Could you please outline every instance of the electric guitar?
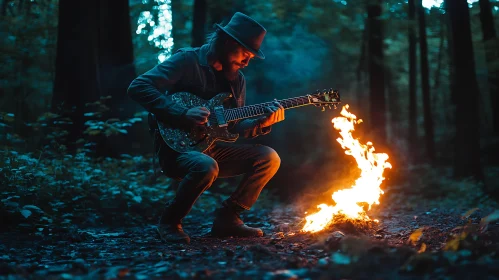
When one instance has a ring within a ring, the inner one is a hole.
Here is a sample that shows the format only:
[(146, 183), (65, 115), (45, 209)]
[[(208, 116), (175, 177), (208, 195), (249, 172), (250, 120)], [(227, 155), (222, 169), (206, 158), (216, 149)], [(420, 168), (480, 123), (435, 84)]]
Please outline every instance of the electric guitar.
[[(204, 152), (206, 150), (217, 141), (230, 142), (235, 142), (240, 135), (228, 132), (228, 125), (232, 122), (267, 114), (266, 107), (271, 106), (275, 101), (235, 108), (224, 108), (223, 104), (227, 99), (232, 97), (232, 93), (222, 93), (218, 94), (209, 100), (205, 100), (188, 92), (179, 92), (171, 95), (173, 100), (179, 104), (187, 108), (199, 107), (206, 107), (210, 112), (207, 123), (203, 125), (195, 125), (194, 127), (184, 128), (157, 120), (160, 134), (162, 138), (169, 147), (178, 152), (182, 153), (192, 151)], [(318, 91), (313, 94), (285, 99), (277, 101), (286, 109), (296, 108), (308, 105), (313, 105), (320, 107), (324, 110), (325, 106), (337, 108), (336, 107), (340, 102), (340, 96), (337, 90), (330, 89), (328, 90)]]

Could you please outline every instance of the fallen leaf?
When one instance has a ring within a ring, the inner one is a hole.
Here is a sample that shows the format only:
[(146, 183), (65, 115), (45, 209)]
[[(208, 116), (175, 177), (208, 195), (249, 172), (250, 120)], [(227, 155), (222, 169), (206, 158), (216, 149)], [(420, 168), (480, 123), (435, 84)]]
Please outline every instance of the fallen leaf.
[(32, 212), (31, 211), (26, 209), (22, 209), (21, 211), (20, 209), (20, 213), (26, 218), (29, 218), (27, 217), (31, 216)]
[(489, 223), (493, 222), (497, 220), (499, 220), (499, 210), (495, 210), (494, 212), (487, 216), (481, 219), (480, 223), (480, 227), (483, 229), (485, 229), (481, 231), (485, 231)]
[(38, 207), (34, 205), (27, 205), (23, 206), (23, 209), (34, 210), (34, 211), (43, 212), (42, 209), (41, 209)]
[(422, 253), (425, 252), (427, 247), (425, 243), (422, 243), (420, 249), (419, 248), (418, 253)]
[(347, 255), (341, 254), (343, 253), (336, 252), (332, 254), (331, 258), (333, 263), (343, 265), (347, 265), (351, 263), (351, 258)]
[(423, 227), (424, 228), (419, 228), (412, 233), (411, 234), (409, 237), (409, 241), (410, 241), (412, 245), (416, 245), (417, 242), (421, 237), (425, 228)]
[(118, 277), (122, 278), (127, 276), (129, 273), (129, 269), (127, 268), (123, 268), (125, 269), (120, 269), (118, 273)]
[(480, 209), (478, 208), (473, 208), (469, 210), (463, 214), (462, 215), (462, 219), (466, 219), (470, 217), (472, 214), (478, 210)]
[(444, 249), (446, 251), (457, 251), (462, 240), (463, 240), (467, 237), (467, 233), (465, 232), (460, 233), (462, 234), (458, 234), (454, 235), (452, 239), (446, 242)]

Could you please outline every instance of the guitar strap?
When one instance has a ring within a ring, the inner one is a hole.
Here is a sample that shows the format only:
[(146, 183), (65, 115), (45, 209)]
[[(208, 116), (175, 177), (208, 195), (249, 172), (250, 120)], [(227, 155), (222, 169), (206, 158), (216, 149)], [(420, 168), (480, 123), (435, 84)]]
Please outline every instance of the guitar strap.
[(238, 107), (237, 100), (239, 97), (238, 95), (237, 98), (234, 89), (234, 83), (233, 81), (229, 81), (229, 84), (231, 89), (232, 97), (230, 99), (230, 104), (231, 108), (236, 108)]

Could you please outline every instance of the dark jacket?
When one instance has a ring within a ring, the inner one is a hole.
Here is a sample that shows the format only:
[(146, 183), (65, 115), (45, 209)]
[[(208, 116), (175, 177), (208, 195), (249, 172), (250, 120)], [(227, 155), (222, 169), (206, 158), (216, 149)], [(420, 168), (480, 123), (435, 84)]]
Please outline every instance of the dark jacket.
[[(204, 99), (209, 99), (217, 93), (216, 91), (219, 87), (216, 83), (216, 79), (214, 69), (209, 65), (207, 57), (209, 45), (203, 45), (202, 47), (196, 48), (186, 48), (180, 49), (168, 59), (133, 80), (128, 89), (129, 96), (151, 113), (160, 121), (174, 123), (182, 123), (184, 120), (184, 115), (188, 109), (174, 102), (170, 95), (177, 92), (189, 92), (198, 96)], [(253, 138), (259, 135), (263, 135), (270, 132), (270, 127), (262, 128), (259, 125), (258, 119), (246, 119), (235, 124), (230, 127), (231, 132), (238, 133), (242, 136), (248, 138)], [(239, 71), (239, 77), (233, 81), (229, 83), (234, 97), (234, 105), (240, 107), (245, 105), (246, 89), (246, 82), (243, 74)]]

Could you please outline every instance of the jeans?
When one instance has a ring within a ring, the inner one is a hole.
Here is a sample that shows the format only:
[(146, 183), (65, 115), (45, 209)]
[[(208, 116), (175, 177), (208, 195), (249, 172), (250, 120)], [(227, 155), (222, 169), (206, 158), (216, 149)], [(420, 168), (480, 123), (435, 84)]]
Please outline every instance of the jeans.
[(208, 189), (217, 178), (223, 178), (244, 175), (239, 185), (227, 201), (244, 209), (249, 210), (256, 201), (263, 188), (276, 173), (280, 165), (280, 159), (276, 151), (269, 147), (263, 145), (245, 144), (234, 144), (218, 142), (203, 153), (197, 152), (178, 153), (170, 149), (161, 139), (156, 139), (159, 143), (157, 152), (160, 164), (165, 174), (169, 177), (181, 179), (175, 198), (169, 204), (168, 222), (179, 223), (187, 215), (198, 198), (204, 191)]

